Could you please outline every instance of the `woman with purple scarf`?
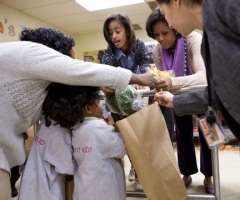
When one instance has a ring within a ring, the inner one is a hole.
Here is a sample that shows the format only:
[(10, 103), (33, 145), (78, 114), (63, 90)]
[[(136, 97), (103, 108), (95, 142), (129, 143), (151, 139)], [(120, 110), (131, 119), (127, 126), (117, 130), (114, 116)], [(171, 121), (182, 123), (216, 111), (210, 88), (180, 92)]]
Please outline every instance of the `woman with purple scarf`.
[[(164, 16), (160, 12), (159, 8), (157, 8), (149, 16), (146, 23), (146, 29), (148, 36), (158, 41), (158, 44), (153, 51), (153, 56), (154, 62), (158, 70), (174, 70), (175, 74), (175, 77), (167, 78), (161, 78), (157, 80), (157, 90), (166, 90), (179, 89), (187, 86), (207, 84), (205, 66), (200, 52), (202, 36), (198, 32), (193, 32), (185, 38), (180, 35), (177, 31), (171, 28), (168, 24)], [(192, 115), (178, 116), (174, 114), (175, 121), (178, 161), (180, 171), (183, 176), (182, 180), (187, 188), (192, 182), (191, 175), (198, 172), (194, 143), (193, 130)], [(206, 193), (213, 194), (212, 172), (211, 153), (199, 128), (199, 135), (201, 147), (200, 157), (201, 163), (200, 170), (205, 176), (203, 183), (204, 184)]]

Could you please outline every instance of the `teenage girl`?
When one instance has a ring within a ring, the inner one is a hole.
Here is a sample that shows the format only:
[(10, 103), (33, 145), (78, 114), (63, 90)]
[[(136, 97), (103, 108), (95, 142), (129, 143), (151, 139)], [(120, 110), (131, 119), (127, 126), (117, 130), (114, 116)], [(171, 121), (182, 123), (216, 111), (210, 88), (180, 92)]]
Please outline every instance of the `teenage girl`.
[[(104, 24), (103, 31), (105, 39), (108, 44), (107, 50), (105, 51), (102, 59), (102, 63), (110, 65), (116, 67), (120, 67), (131, 70), (134, 73), (146, 73), (146, 68), (150, 67), (148, 58), (146, 54), (146, 48), (144, 42), (136, 38), (133, 26), (129, 18), (126, 14), (113, 14), (107, 18)], [(129, 175), (129, 180), (131, 181), (135, 180), (135, 189), (138, 190), (142, 190), (142, 187), (137, 178), (135, 179), (135, 171), (132, 165)], [(110, 89), (104, 86), (102, 89), (106, 97), (113, 95), (115, 91)], [(111, 114), (116, 122), (124, 117), (114, 113)], [(137, 89), (141, 89), (141, 87), (137, 85), (133, 85)]]

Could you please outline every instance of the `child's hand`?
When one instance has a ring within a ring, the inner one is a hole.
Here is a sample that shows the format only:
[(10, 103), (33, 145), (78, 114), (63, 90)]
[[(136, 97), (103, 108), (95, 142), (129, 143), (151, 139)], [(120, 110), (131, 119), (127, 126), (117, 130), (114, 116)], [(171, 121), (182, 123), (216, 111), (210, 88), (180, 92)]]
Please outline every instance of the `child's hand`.
[(115, 124), (113, 119), (111, 115), (106, 116), (108, 117), (103, 117), (104, 121), (109, 125), (114, 125)]

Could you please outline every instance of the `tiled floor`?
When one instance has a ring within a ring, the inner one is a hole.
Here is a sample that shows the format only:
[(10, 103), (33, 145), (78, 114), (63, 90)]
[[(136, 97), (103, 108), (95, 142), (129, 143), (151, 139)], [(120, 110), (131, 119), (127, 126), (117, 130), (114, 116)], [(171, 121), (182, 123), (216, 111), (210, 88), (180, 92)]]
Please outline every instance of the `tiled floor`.
[[(226, 150), (219, 151), (219, 156), (220, 178), (220, 184), (221, 196), (221, 200), (240, 200), (240, 166), (239, 147), (235, 148), (234, 146), (227, 146)], [(204, 176), (199, 172), (196, 174), (192, 175), (192, 179), (193, 181), (191, 185), (189, 186), (188, 191), (190, 193), (194, 193), (203, 194), (205, 193), (203, 183)], [(127, 175), (129, 171), (130, 167), (130, 165), (129, 161), (127, 157), (125, 157), (126, 165), (125, 164), (126, 181), (127, 179)], [(199, 167), (199, 164), (200, 152), (198, 147), (196, 147), (196, 153), (198, 165)], [(133, 182), (131, 182), (127, 181), (127, 189), (129, 190), (133, 190)], [(146, 200), (146, 198), (139, 198), (127, 197), (127, 200)], [(202, 200), (202, 198), (197, 198), (199, 199), (193, 198), (196, 200)], [(174, 148), (175, 150), (175, 154), (176, 152), (176, 148)]]
[[(240, 200), (240, 165), (239, 148), (233, 148), (232, 146), (228, 146), (227, 149), (223, 150), (224, 151), (219, 151), (219, 158), (220, 176), (221, 198), (221, 200)], [(204, 190), (203, 183), (204, 176), (199, 172), (199, 173), (192, 175), (193, 182), (189, 188), (188, 187), (188, 192), (193, 193), (200, 193), (204, 194)], [(127, 156), (125, 158), (125, 170), (126, 178), (127, 190), (134, 190), (133, 186), (134, 182), (130, 182), (127, 180), (127, 176), (129, 172), (130, 168), (130, 163)], [(146, 198), (127, 197), (126, 200), (146, 200)], [(199, 149), (200, 148), (196, 147), (196, 152), (198, 164), (199, 167)], [(19, 181), (16, 185), (18, 189), (19, 187), (20, 182)], [(12, 198), (12, 200), (17, 200), (17, 198)], [(196, 200), (202, 200), (200, 198)], [(176, 149), (176, 147), (173, 148)]]

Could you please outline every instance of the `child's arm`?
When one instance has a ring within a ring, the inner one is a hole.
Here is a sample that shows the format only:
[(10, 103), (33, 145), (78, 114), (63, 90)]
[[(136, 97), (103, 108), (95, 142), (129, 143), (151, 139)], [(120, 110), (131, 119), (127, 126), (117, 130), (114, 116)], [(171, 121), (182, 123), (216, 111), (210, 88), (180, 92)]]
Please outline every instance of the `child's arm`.
[(64, 174), (73, 175), (75, 171), (75, 164), (72, 158), (72, 154), (71, 139), (69, 131), (63, 128), (57, 127), (56, 126), (55, 131), (57, 131), (58, 132), (53, 139), (49, 139), (48, 141), (48, 145), (44, 154), (43, 159), (44, 162), (54, 166), (57, 173)]
[(111, 116), (107, 119), (109, 119), (108, 123), (112, 125), (109, 125), (103, 122), (104, 121), (98, 123), (97, 128), (98, 133), (97, 135), (99, 136), (98, 140), (101, 141), (102, 145), (100, 146), (104, 147), (105, 151), (106, 151), (109, 153), (105, 156), (112, 158), (122, 158), (127, 153), (126, 150), (123, 140), (120, 134), (121, 133), (116, 132), (114, 126), (112, 117)]
[(109, 134), (109, 144), (108, 142), (109, 148), (109, 156), (112, 158), (121, 158), (127, 154), (126, 148), (120, 133), (118, 132), (113, 131), (113, 132)]
[[(109, 124), (110, 129), (106, 130), (107, 133), (105, 134), (108, 134), (108, 141), (107, 141), (109, 149), (109, 156), (113, 158), (121, 158), (125, 155), (127, 154), (126, 148), (121, 135), (118, 131), (117, 133), (115, 129), (115, 124), (112, 117), (110, 115), (109, 120), (110, 118)], [(114, 126), (114, 130), (112, 127), (110, 126)]]

